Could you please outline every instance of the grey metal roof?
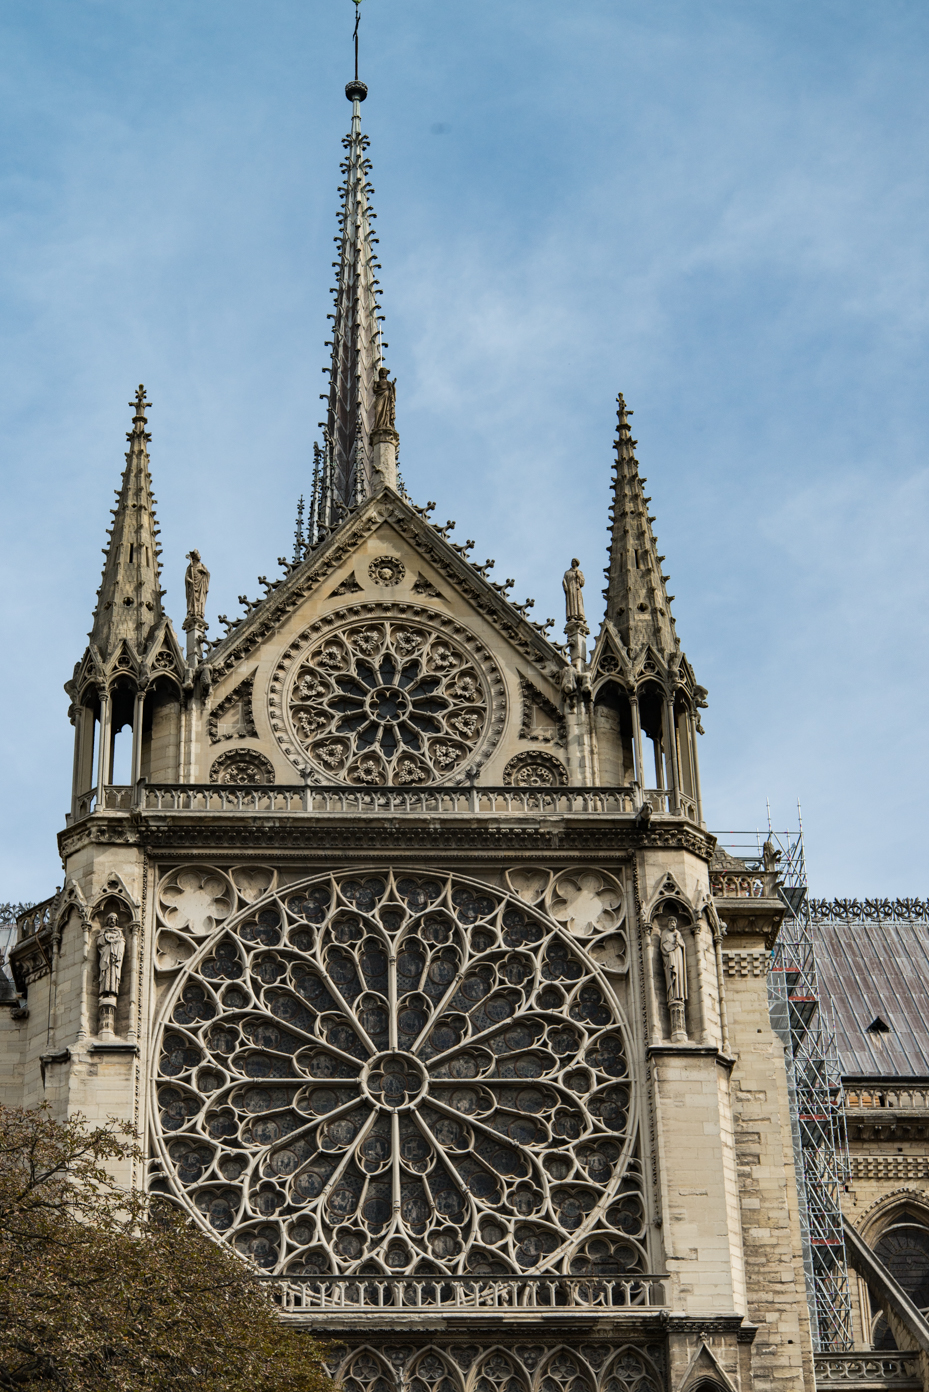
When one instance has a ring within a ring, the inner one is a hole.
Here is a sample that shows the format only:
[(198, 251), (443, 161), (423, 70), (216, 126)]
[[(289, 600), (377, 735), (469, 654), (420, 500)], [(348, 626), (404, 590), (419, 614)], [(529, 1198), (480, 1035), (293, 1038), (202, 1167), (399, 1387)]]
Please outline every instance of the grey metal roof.
[[(882, 923), (866, 922), (814, 923), (817, 963), (821, 995), (834, 1018), (842, 1075), (873, 1078), (929, 1077), (929, 926), (918, 923)], [(889, 1033), (867, 1033), (867, 1026), (878, 1017), (890, 1027)]]

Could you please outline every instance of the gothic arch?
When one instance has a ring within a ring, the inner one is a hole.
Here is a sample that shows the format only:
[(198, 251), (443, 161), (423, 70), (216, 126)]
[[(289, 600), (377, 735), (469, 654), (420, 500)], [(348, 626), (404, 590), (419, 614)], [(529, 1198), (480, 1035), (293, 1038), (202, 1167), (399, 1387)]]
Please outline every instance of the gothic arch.
[(603, 1370), (600, 1381), (601, 1392), (662, 1392), (664, 1380), (649, 1358), (638, 1348), (628, 1345), (617, 1351)]
[(394, 1372), (386, 1361), (372, 1349), (365, 1347), (354, 1351), (348, 1356), (335, 1374), (335, 1378), (343, 1392), (394, 1392), (395, 1382)]
[(535, 1392), (595, 1392), (595, 1380), (586, 1363), (575, 1350), (562, 1347), (552, 1352), (541, 1366), (535, 1380)]
[(862, 1238), (872, 1247), (888, 1229), (895, 1225), (899, 1218), (904, 1212), (908, 1211), (929, 1229), (929, 1193), (920, 1190), (902, 1189), (882, 1197), (866, 1211), (857, 1227)]
[(440, 1349), (429, 1347), (418, 1354), (408, 1367), (404, 1380), (407, 1392), (464, 1392), (464, 1382), (460, 1370), (449, 1356)]
[(467, 1392), (530, 1392), (530, 1376), (513, 1350), (496, 1347), (487, 1351), (475, 1366), (467, 1388)]

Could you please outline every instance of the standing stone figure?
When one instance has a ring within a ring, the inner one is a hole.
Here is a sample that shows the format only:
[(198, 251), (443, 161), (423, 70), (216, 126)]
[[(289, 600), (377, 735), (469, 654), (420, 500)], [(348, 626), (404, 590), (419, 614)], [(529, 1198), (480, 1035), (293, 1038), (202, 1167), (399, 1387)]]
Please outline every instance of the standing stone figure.
[(395, 430), (396, 381), (389, 380), (387, 367), (379, 367), (377, 380), (374, 385), (374, 418), (373, 431), (386, 429)]
[(577, 622), (586, 625), (586, 619), (582, 591), (586, 580), (580, 568), (580, 561), (575, 557), (571, 562), (571, 568), (565, 572), (563, 579), (563, 587), (566, 603), (566, 619), (568, 623)]
[(125, 942), (116, 913), (109, 913), (105, 919), (103, 930), (98, 939), (99, 972), (98, 977), (98, 1029), (100, 1036), (109, 1037), (113, 1034), (118, 993), (125, 950)]
[(672, 1043), (686, 1040), (685, 1006), (687, 998), (685, 943), (678, 926), (678, 918), (671, 916), (660, 932), (660, 948), (664, 969), (670, 1018)]
[(203, 621), (210, 577), (210, 573), (202, 561), (198, 550), (193, 549), (188, 555), (190, 563), (185, 574), (185, 585), (188, 619)]
[(99, 967), (99, 993), (101, 997), (108, 996), (117, 997), (125, 949), (125, 941), (115, 913), (111, 913), (105, 918), (104, 929), (98, 941)]

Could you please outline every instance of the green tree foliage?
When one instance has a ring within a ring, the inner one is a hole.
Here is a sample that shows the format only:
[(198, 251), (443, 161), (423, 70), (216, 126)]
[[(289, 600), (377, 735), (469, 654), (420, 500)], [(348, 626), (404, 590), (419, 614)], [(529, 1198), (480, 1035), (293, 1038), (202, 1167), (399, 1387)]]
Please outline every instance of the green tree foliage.
[(247, 1392), (333, 1392), (317, 1342), (281, 1321), (263, 1283), (240, 1258), (198, 1231), (167, 1205), (121, 1187), (112, 1179), (111, 1168), (141, 1158), (128, 1125), (90, 1129), (81, 1118), (57, 1123), (47, 1111), (0, 1107), (0, 1389), (28, 1389), (38, 1392)]

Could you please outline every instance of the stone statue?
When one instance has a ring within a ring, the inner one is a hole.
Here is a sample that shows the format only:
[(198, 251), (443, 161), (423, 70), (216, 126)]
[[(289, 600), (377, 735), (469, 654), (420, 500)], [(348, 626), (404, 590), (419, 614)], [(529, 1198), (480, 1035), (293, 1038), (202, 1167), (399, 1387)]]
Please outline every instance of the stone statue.
[(668, 918), (660, 934), (660, 948), (664, 968), (671, 1027), (671, 1037), (674, 1042), (686, 1039), (685, 1005), (687, 998), (685, 943), (678, 926), (677, 917)]
[(188, 619), (203, 620), (210, 578), (210, 573), (202, 562), (198, 550), (194, 549), (187, 555), (190, 562), (185, 575), (185, 584)]
[(566, 622), (577, 622), (587, 625), (582, 592), (586, 580), (580, 568), (580, 561), (575, 557), (571, 562), (571, 568), (565, 572), (563, 579), (563, 586), (566, 602)]
[(101, 998), (106, 996), (117, 997), (125, 950), (125, 943), (116, 913), (110, 913), (105, 919), (103, 931), (98, 941), (99, 967), (99, 994)]
[(389, 380), (387, 367), (379, 367), (377, 380), (374, 385), (374, 431), (385, 429), (395, 430), (396, 381)]

